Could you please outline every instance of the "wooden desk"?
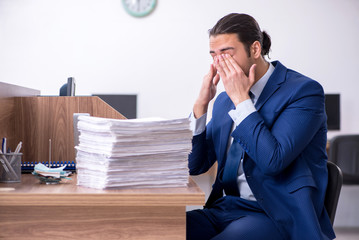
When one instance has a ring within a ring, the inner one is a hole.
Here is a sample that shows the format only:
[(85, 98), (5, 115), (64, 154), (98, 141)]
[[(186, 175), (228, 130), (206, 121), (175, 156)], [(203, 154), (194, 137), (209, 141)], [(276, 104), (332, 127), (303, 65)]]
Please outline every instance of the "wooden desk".
[(0, 183), (0, 188), (16, 188), (12, 191), (0, 191), (0, 239), (62, 239), (105, 239), (149, 239), (164, 240), (185, 239), (186, 205), (204, 205), (205, 195), (191, 178), (187, 188), (136, 189), (108, 190), (100, 190), (76, 186), (76, 173), (71, 180), (64, 180), (61, 184), (55, 185), (39, 184), (38, 180), (31, 174), (22, 174), (22, 183), (14, 183), (10, 184)]

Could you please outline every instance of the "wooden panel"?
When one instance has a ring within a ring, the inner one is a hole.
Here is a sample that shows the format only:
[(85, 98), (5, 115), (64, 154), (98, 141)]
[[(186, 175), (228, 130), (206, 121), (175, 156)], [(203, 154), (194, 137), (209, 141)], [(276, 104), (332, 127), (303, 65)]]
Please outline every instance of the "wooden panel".
[(14, 110), (14, 106), (15, 106), (14, 102), (14, 98), (0, 98), (0, 139), (4, 137), (8, 138), (8, 145), (12, 150), (13, 152), (16, 147), (15, 139), (15, 128), (14, 115), (15, 117)]
[(58, 240), (69, 239), (121, 239), (128, 240), (132, 239), (151, 240), (168, 240), (185, 239), (185, 207), (150, 207), (142, 206), (106, 207), (100, 206), (88, 207), (84, 206), (68, 207), (24, 207), (20, 206), (14, 207), (0, 207), (0, 239), (16, 240), (27, 239), (51, 239)]
[(79, 103), (79, 107), (78, 111), (82, 113), (90, 113), (92, 116), (109, 118), (120, 119), (125, 119), (125, 117), (109, 105), (98, 97), (82, 97), (78, 99)]
[(48, 139), (49, 133), (49, 128), (48, 124), (44, 124), (49, 120), (47, 119), (43, 119), (40, 121), (38, 117), (41, 113), (38, 103), (38, 98), (26, 98), (26, 102), (24, 98), (16, 98), (16, 116), (15, 121), (17, 126), (16, 131), (17, 140), (23, 142), (22, 152), (23, 156), (22, 161), (42, 161), (37, 154), (39, 151), (48, 156), (48, 144), (41, 143), (39, 136), (43, 136), (43, 137)]
[(35, 96), (40, 94), (40, 91), (33, 89), (27, 88), (6, 83), (0, 82), (0, 138), (5, 137), (8, 139), (8, 146), (14, 151), (18, 142), (17, 141), (15, 130), (16, 130), (15, 125), (16, 127), (15, 120), (15, 98), (13, 97), (20, 96)]
[(23, 162), (45, 162), (49, 160), (49, 147), (51, 139), (51, 160), (54, 162), (69, 161), (75, 161), (74, 137), (73, 128), (73, 113), (89, 113), (93, 116), (109, 118), (122, 119), (126, 117), (119, 113), (110, 106), (97, 97), (20, 97), (15, 99), (16, 105), (15, 110), (17, 114), (15, 120), (16, 126), (20, 126), (16, 130), (17, 141), (23, 141)]

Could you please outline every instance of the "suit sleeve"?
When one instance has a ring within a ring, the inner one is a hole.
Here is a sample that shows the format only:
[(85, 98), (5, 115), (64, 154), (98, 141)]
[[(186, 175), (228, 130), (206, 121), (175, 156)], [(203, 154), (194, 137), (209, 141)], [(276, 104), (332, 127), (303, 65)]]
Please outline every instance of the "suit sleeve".
[(206, 130), (202, 133), (198, 135), (193, 137), (192, 142), (192, 151), (189, 156), (189, 165), (190, 175), (198, 175), (207, 172), (216, 160), (214, 151), (213, 142), (211, 138), (211, 122), (209, 122), (206, 127)]
[[(324, 95), (322, 87), (315, 81), (309, 80), (300, 86), (296, 86), (296, 89), (291, 89), (285, 88), (277, 92), (270, 99), (266, 104), (277, 105), (277, 106), (266, 107), (262, 112), (255, 112), (251, 114), (238, 125), (232, 135), (242, 146), (249, 156), (264, 173), (270, 175), (276, 175), (282, 172), (289, 164), (296, 159), (311, 141), (311, 140), (318, 131), (327, 131), (322, 127), (326, 117), (324, 109)], [(265, 114), (272, 114), (274, 120), (271, 122), (266, 121)], [(283, 98), (279, 96), (285, 96), (285, 102)]]

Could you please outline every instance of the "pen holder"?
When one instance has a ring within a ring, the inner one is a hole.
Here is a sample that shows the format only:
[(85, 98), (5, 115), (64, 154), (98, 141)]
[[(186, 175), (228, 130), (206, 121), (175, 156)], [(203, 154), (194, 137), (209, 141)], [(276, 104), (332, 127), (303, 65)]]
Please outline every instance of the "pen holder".
[(4, 154), (0, 154), (0, 182), (12, 183), (13, 182), (21, 182), (21, 163), (22, 153), (8, 153)]

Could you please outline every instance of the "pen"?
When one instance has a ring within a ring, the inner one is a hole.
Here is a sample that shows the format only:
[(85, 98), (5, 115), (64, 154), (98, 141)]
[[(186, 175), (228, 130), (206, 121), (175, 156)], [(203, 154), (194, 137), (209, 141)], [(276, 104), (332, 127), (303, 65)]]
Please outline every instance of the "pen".
[(16, 158), (16, 155), (19, 153), (22, 146), (22, 142), (20, 141), (15, 150), (14, 155), (12, 155), (10, 162), (11, 165)]
[(22, 146), (22, 142), (20, 141), (15, 150), (15, 153), (19, 153)]
[(6, 149), (7, 151), (6, 146), (7, 144), (6, 143), (7, 139), (6, 141), (6, 137), (5, 136), (2, 140), (2, 152), (5, 153), (6, 153)]
[(51, 154), (51, 139), (49, 139), (49, 167), (50, 169), (52, 165)]
[(7, 166), (2, 157), (0, 159), (1, 164), (2, 163), (4, 169), (8, 174), (9, 172), (9, 170)]
[[(9, 173), (9, 170), (6, 164), (7, 159), (2, 155), (0, 159), (0, 161), (2, 164), (6, 172)], [(1, 155), (3, 150), (4, 152), (4, 147), (6, 147), (6, 138), (3, 138), (2, 141), (2, 150), (0, 150), (1, 151)], [(5, 159), (5, 162), (4, 160)]]

